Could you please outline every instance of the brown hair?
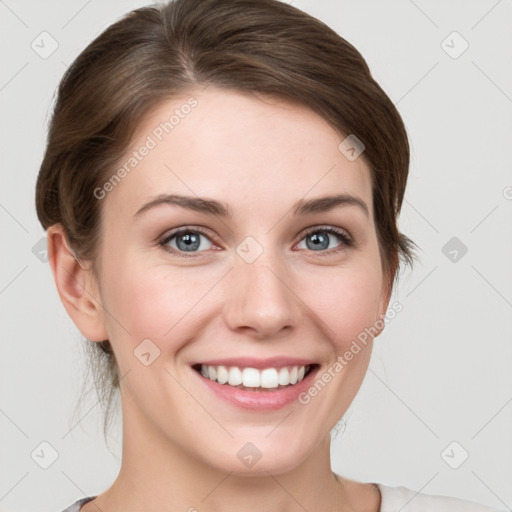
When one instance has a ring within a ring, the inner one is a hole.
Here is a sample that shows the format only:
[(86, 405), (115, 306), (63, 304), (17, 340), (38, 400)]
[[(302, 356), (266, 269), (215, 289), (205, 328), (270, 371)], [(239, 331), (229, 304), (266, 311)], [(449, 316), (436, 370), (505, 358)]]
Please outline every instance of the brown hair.
[[(292, 6), (277, 0), (177, 0), (164, 4), (140, 8), (127, 14), (104, 31), (76, 58), (61, 80), (50, 124), (46, 149), (36, 184), (36, 208), (38, 217), (44, 229), (58, 222), (62, 225), (71, 247), (82, 261), (90, 261), (92, 273), (98, 278), (97, 253), (101, 237), (101, 203), (92, 192), (106, 181), (121, 158), (144, 115), (164, 100), (206, 85), (277, 97), (308, 106), (344, 135), (354, 134), (365, 146), (363, 157), (371, 169), (375, 220), (382, 262), (391, 290), (397, 278), (400, 258), (412, 266), (415, 244), (398, 230), (397, 219), (403, 201), (409, 166), (409, 143), (403, 122), (393, 103), (372, 77), (366, 61), (353, 46), (322, 22)], [(119, 384), (115, 359), (109, 340), (89, 344), (96, 388), (106, 407), (103, 430), (106, 434), (113, 395)]]

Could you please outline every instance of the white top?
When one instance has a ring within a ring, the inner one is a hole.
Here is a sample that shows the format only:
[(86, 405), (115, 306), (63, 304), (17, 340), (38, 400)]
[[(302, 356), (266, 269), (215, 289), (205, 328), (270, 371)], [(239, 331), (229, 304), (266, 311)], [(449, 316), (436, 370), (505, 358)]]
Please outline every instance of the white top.
[[(504, 512), (492, 508), (457, 498), (444, 496), (423, 494), (405, 487), (391, 487), (376, 483), (381, 493), (381, 505), (380, 512)], [(89, 501), (93, 500), (96, 496), (82, 498), (77, 501), (61, 512), (79, 512), (82, 506)]]
[(381, 507), (380, 512), (502, 512), (495, 509), (457, 498), (437, 495), (432, 495), (420, 493), (402, 486), (398, 487), (391, 487), (380, 484), (377, 485), (381, 493)]

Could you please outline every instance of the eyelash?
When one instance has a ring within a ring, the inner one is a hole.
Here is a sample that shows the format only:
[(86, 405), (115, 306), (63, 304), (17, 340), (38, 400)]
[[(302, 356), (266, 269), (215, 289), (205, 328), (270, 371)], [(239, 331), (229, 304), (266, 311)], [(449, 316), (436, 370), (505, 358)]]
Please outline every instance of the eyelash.
[[(346, 232), (330, 226), (326, 227), (316, 227), (305, 232), (299, 242), (310, 235), (318, 232), (331, 234), (338, 238), (342, 242), (339, 247), (329, 250), (319, 251), (320, 255), (330, 255), (351, 247), (356, 244)], [(193, 233), (202, 235), (212, 242), (209, 235), (206, 232), (199, 228), (193, 228), (185, 226), (171, 233), (158, 242), (158, 245), (163, 247), (166, 251), (183, 258), (191, 258), (198, 257), (191, 255), (200, 253), (205, 251), (199, 251), (195, 253), (191, 252), (190, 255), (185, 255), (185, 251), (178, 251), (166, 245), (173, 239), (181, 235)], [(313, 253), (317, 251), (309, 251)]]

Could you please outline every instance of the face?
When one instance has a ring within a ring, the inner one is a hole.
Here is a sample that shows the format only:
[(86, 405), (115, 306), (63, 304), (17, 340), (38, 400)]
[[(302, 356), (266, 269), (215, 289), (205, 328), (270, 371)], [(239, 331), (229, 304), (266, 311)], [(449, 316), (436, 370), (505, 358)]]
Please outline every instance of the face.
[[(371, 339), (345, 358), (360, 334), (384, 315), (388, 300), (373, 217), (370, 171), (361, 157), (351, 162), (337, 149), (343, 137), (311, 110), (272, 98), (260, 98), (212, 87), (159, 104), (142, 122), (121, 166), (133, 157), (125, 176), (101, 189), (103, 231), (100, 252), (102, 319), (119, 364), (125, 435), (150, 440), (160, 450), (178, 451), (217, 469), (249, 474), (266, 471), (277, 473), (289, 470), (304, 461), (327, 436), (353, 400), (365, 376), (371, 352)], [(155, 205), (147, 205), (163, 195), (175, 196)], [(249, 457), (262, 457), (252, 466)], [(338, 201), (317, 199), (338, 196)]]

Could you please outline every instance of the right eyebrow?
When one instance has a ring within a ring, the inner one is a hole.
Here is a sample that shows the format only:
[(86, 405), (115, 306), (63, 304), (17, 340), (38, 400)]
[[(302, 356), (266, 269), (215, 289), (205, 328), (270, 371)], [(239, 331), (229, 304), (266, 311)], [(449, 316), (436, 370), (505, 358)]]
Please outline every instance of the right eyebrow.
[(155, 207), (162, 205), (175, 205), (202, 213), (215, 215), (232, 218), (232, 213), (228, 205), (215, 200), (210, 199), (172, 194), (161, 194), (142, 206), (133, 216), (138, 216), (147, 211)]

